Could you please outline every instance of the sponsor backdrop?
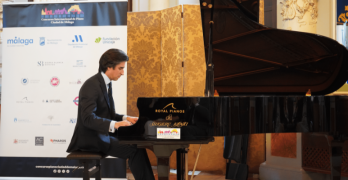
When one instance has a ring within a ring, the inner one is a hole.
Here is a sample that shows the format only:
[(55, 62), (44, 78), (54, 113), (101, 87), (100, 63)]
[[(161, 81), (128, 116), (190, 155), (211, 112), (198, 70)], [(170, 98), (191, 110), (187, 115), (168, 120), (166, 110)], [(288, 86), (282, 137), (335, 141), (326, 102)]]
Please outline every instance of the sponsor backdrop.
[[(77, 118), (78, 96), (81, 85), (90, 77), (98, 72), (98, 64), (101, 54), (110, 48), (117, 48), (127, 52), (127, 31), (126, 20), (127, 2), (119, 1), (115, 2), (34, 4), (4, 4), (3, 55), (3, 79), (2, 108), (0, 130), (0, 176), (58, 177), (81, 177), (81, 168), (72, 173), (75, 168), (79, 166), (78, 162), (66, 160), (66, 150), (71, 139)], [(124, 76), (112, 85), (117, 113), (126, 114), (126, 71)], [(103, 161), (104, 168), (115, 168), (102, 174), (103, 177), (125, 178), (125, 161), (117, 158), (111, 158)]]

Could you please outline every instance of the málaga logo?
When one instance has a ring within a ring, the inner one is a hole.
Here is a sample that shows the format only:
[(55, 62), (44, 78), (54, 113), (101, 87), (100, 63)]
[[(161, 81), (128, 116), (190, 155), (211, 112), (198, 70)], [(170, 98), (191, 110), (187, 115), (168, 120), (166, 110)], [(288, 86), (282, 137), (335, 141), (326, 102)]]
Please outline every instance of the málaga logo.
[(21, 39), (19, 36), (18, 38), (16, 37), (13, 39), (9, 39), (7, 40), (7, 44), (22, 45), (26, 45), (33, 44), (33, 39)]
[(41, 15), (41, 21), (51, 21), (51, 24), (74, 24), (75, 21), (80, 20), (84, 20), (84, 12), (80, 9), (79, 5), (72, 5), (67, 11), (64, 7), (63, 9), (47, 10), (47, 8), (46, 7), (44, 11), (42, 8)]

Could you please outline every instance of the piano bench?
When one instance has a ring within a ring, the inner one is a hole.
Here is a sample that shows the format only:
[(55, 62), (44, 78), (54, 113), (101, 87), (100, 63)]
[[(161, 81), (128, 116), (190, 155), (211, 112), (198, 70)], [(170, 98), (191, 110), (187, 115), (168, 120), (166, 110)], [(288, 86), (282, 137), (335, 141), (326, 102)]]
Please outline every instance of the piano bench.
[[(83, 173), (83, 180), (90, 180), (90, 175), (91, 177), (94, 173), (95, 175), (95, 179), (97, 180), (101, 180), (101, 167), (100, 160), (105, 158), (107, 155), (100, 153), (95, 152), (75, 151), (76, 152), (71, 152), (67, 157), (67, 159), (72, 160), (79, 160), (79, 164), (83, 164), (84, 168)], [(89, 169), (89, 164), (92, 163), (95, 161), (95, 166)], [(76, 167), (75, 171), (77, 169)]]

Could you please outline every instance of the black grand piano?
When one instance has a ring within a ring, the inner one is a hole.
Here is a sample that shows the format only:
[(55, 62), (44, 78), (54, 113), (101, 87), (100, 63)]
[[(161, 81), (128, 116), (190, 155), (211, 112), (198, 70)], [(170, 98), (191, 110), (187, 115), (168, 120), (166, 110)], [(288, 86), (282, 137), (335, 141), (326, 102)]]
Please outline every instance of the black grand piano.
[[(214, 140), (213, 136), (225, 136), (233, 139), (235, 135), (258, 133), (279, 133), (286, 132), (323, 133), (333, 137), (332, 146), (332, 155), (336, 161), (331, 160), (331, 179), (340, 179), (343, 142), (348, 134), (348, 96), (325, 96), (341, 87), (348, 78), (348, 52), (346, 48), (335, 41), (329, 38), (314, 34), (274, 29), (260, 25), (247, 7), (237, 0), (200, 0), (203, 30), (207, 64), (207, 71), (205, 97), (198, 97), (138, 98), (137, 105), (139, 112), (139, 121), (133, 126), (120, 128), (118, 134), (119, 142), (129, 144), (136, 144), (140, 147), (152, 149), (158, 159), (159, 179), (168, 179), (169, 171), (169, 157), (175, 149), (178, 154), (178, 179), (182, 179), (182, 156), (184, 149), (190, 144), (205, 144)], [(233, 146), (233, 142), (226, 142), (226, 148)], [(219, 93), (219, 97), (214, 97), (215, 90)], [(228, 153), (224, 153), (225, 158), (230, 158)]]

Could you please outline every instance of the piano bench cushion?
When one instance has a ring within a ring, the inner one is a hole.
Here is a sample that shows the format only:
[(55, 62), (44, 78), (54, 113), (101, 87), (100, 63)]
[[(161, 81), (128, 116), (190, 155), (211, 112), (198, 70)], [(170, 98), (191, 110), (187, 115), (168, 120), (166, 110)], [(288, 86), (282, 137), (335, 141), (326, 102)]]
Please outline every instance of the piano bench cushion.
[(94, 152), (78, 151), (74, 151), (76, 152), (71, 152), (67, 157), (67, 159), (82, 160), (99, 160), (105, 158), (107, 155), (104, 154), (99, 152)]

